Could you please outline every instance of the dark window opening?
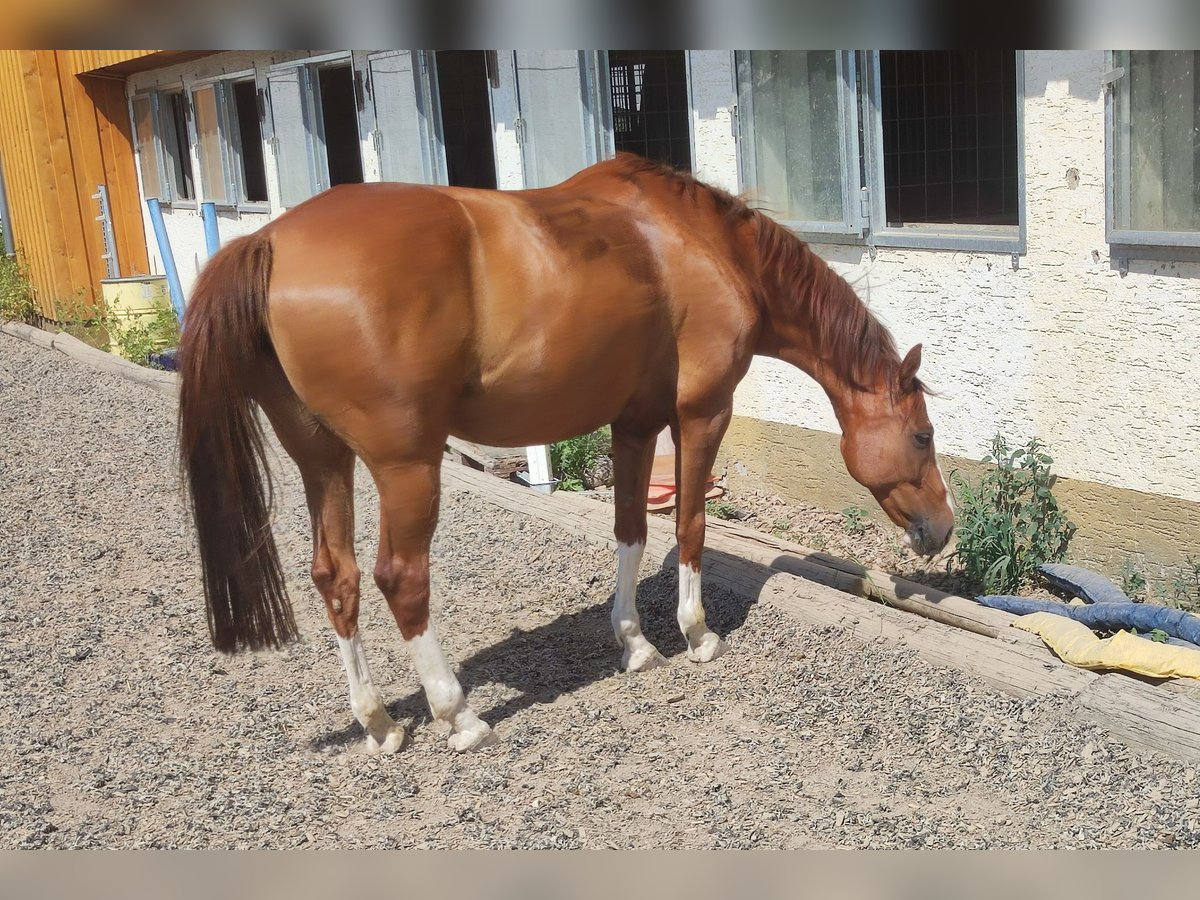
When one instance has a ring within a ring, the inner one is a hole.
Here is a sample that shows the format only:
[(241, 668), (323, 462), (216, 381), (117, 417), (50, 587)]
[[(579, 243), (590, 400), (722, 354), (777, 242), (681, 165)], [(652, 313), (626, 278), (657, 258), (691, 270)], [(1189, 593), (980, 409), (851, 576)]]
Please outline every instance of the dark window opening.
[(685, 55), (682, 51), (608, 51), (608, 59), (614, 138), (617, 151), (631, 152), (682, 169), (691, 170), (690, 126)]
[(264, 202), (268, 200), (267, 185), (255, 81), (238, 81), (232, 85), (240, 151), (244, 200), (248, 202)]
[(350, 65), (340, 65), (318, 69), (321, 115), (330, 187), (342, 184), (363, 182), (363, 172), (359, 140), (357, 108), (353, 83), (353, 74)]
[(194, 200), (195, 193), (185, 108), (182, 92), (163, 95), (162, 100), (165, 107), (161, 112), (164, 119), (164, 151), (167, 158), (174, 193), (173, 200)]
[(443, 138), (449, 185), (494, 189), (497, 183), (493, 148), (492, 129), (485, 55), (484, 51), (439, 51), (435, 55)]
[(880, 53), (886, 218), (889, 226), (919, 223), (1018, 225), (1018, 161), (1015, 51), (917, 51)]

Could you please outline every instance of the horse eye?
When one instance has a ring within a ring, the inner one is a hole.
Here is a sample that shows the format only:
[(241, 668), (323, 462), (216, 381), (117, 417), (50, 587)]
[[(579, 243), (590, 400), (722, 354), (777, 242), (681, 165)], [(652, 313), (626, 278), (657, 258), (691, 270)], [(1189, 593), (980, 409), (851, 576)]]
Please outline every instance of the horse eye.
[(929, 447), (931, 443), (932, 437), (931, 433), (922, 432), (914, 434), (914, 442), (918, 448), (925, 449)]

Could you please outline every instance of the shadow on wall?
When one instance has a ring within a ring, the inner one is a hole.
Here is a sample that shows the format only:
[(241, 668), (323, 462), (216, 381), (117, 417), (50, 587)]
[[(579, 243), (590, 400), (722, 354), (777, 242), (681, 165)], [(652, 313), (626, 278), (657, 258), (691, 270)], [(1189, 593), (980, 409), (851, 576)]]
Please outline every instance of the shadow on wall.
[[(581, 688), (619, 674), (621, 653), (614, 640), (610, 619), (614, 596), (610, 594), (606, 602), (560, 616), (552, 622), (527, 631), (514, 629), (510, 636), (461, 661), (459, 676), (468, 697), (474, 687), (490, 683), (505, 684), (519, 695), (490, 708), (477, 708), (480, 717), (494, 727), (533, 705), (550, 703)], [(795, 561), (782, 557), (769, 567), (712, 549), (705, 549), (704, 572), (718, 568), (747, 586), (736, 593), (710, 581), (705, 590), (708, 626), (724, 637), (742, 626), (770, 578), (797, 565)], [(675, 665), (691, 665), (684, 655), (686, 644), (676, 621), (678, 550), (672, 549), (663, 560), (658, 572), (641, 580), (638, 589), (638, 607), (644, 634)], [(389, 704), (390, 713), (401, 723), (428, 724), (431, 717), (423, 691), (417, 690)], [(352, 719), (345, 727), (320, 736), (309, 747), (320, 752), (352, 745), (363, 739), (362, 728)]]
[(1025, 94), (1027, 98), (1046, 97), (1050, 83), (1066, 82), (1069, 96), (1083, 101), (1098, 102), (1102, 94), (1101, 77), (1106, 70), (1104, 50), (1055, 50), (1051, 51), (1026, 51), (1024, 56), (1025, 64)]

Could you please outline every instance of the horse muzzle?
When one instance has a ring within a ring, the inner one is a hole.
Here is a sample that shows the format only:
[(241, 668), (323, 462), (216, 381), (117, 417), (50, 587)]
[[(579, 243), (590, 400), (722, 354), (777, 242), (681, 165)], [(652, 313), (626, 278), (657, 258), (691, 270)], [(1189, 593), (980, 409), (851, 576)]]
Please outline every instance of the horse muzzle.
[(942, 551), (949, 542), (953, 531), (953, 517), (948, 524), (937, 523), (927, 519), (914, 519), (905, 531), (901, 542), (920, 556), (931, 557)]

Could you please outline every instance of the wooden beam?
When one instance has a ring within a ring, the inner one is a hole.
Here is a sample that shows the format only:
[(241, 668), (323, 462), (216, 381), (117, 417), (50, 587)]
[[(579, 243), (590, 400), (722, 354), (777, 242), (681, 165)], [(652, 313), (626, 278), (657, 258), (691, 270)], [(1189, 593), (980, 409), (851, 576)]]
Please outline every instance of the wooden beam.
[[(956, 608), (942, 621), (921, 615), (809, 580), (787, 562), (825, 556), (745, 529), (710, 520), (710, 547), (704, 561), (705, 580), (768, 603), (807, 623), (845, 627), (865, 641), (880, 640), (910, 649), (930, 663), (965, 671), (994, 689), (1018, 697), (1067, 697), (1079, 718), (1101, 726), (1126, 744), (1190, 762), (1200, 762), (1200, 700), (1185, 693), (1177, 693), (1118, 674), (1102, 675), (1062, 663), (1036, 637), (1031, 643), (1011, 637), (1023, 633), (1006, 626), (1014, 617), (1004, 613), (979, 620)], [(468, 491), (501, 508), (553, 523), (556, 527), (595, 543), (616, 547), (611, 532), (613, 507), (563, 492), (547, 496), (463, 466), (443, 466), (443, 489)], [(675, 547), (672, 522), (651, 516), (647, 546), (651, 558), (667, 560)], [(851, 586), (863, 587), (863, 576), (847, 562), (825, 557), (836, 565), (814, 562), (809, 570), (823, 577), (831, 572), (843, 575)], [(951, 595), (935, 596), (923, 588), (918, 599), (938, 609)]]

